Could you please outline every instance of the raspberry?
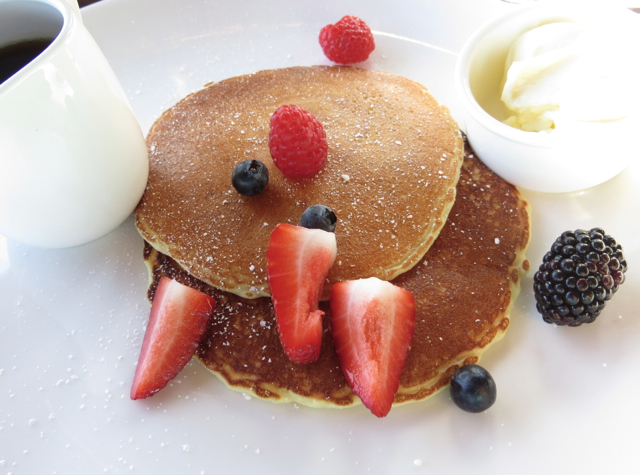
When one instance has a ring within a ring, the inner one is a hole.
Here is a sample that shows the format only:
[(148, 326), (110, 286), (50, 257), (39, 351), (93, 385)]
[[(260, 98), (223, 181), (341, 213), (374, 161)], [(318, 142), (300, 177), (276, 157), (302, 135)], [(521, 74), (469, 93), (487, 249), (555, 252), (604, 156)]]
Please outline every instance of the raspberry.
[(364, 21), (354, 16), (345, 16), (335, 24), (326, 25), (320, 32), (319, 41), (324, 53), (328, 59), (336, 63), (347, 64), (361, 62), (366, 60), (375, 47), (374, 39), (371, 31)]
[(309, 178), (316, 174), (325, 164), (328, 149), (325, 132), (321, 124), (313, 114), (296, 105), (283, 105), (274, 112), (270, 121), (269, 144), (270, 152), (274, 163), (283, 174), (290, 178)]
[(624, 281), (627, 264), (621, 247), (613, 237), (609, 236), (600, 228), (594, 228), (589, 231), (581, 230), (564, 232), (553, 244), (550, 251), (545, 254), (543, 261), (534, 277), (534, 292), (537, 304), (537, 309), (542, 315), (545, 322), (560, 325), (578, 326), (584, 323), (592, 323), (599, 315), (618, 288)]

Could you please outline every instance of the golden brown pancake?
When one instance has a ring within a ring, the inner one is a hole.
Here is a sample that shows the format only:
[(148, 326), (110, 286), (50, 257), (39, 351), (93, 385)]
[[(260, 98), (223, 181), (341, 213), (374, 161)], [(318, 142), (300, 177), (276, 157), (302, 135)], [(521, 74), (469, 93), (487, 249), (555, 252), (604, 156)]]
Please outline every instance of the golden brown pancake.
[[(169, 255), (191, 274), (217, 288), (248, 298), (270, 295), (266, 277), (266, 251), (269, 234), (278, 222), (297, 224), (305, 208), (316, 203), (330, 206), (338, 217), (337, 245), (340, 253), (329, 275), (329, 282), (374, 276), (389, 280), (414, 266), (436, 239), (453, 204), (463, 153), (463, 143), (458, 128), (447, 109), (439, 104), (422, 85), (393, 74), (348, 67), (323, 67), (317, 66), (265, 71), (221, 81), (188, 96), (163, 114), (153, 126), (147, 138), (150, 162), (150, 174), (147, 189), (136, 211), (136, 224), (144, 239), (162, 253)], [(268, 148), (269, 121), (273, 112), (282, 104), (296, 104), (313, 113), (325, 127), (329, 151), (325, 167), (313, 179), (286, 179), (273, 163)], [(247, 159), (260, 159), (271, 173), (268, 188), (258, 196), (248, 197), (236, 193), (231, 184), (231, 173), (236, 164)]]
[[(524, 255), (530, 236), (528, 204), (513, 186), (506, 183), (470, 153), (467, 147), (456, 200), (447, 222), (439, 237), (418, 265), (395, 279), (394, 283), (411, 291), (415, 297), (417, 312), (413, 343), (403, 371), (395, 404), (424, 399), (447, 385), (454, 371), (463, 364), (475, 363), (490, 344), (501, 338), (509, 325), (509, 311), (520, 290), (519, 273), (528, 270), (529, 264)], [(282, 351), (270, 298), (248, 300), (216, 289), (189, 275), (172, 259), (157, 252), (147, 245), (144, 255), (153, 277), (149, 292), (150, 300), (161, 276), (166, 275), (215, 296), (217, 303), (214, 315), (196, 354), (201, 362), (231, 388), (277, 402), (297, 402), (314, 407), (345, 407), (361, 402), (350, 389), (343, 375), (329, 331), (330, 311), (328, 303), (322, 302), (320, 308), (325, 311), (323, 340), (320, 359), (314, 363), (304, 365), (291, 362)]]

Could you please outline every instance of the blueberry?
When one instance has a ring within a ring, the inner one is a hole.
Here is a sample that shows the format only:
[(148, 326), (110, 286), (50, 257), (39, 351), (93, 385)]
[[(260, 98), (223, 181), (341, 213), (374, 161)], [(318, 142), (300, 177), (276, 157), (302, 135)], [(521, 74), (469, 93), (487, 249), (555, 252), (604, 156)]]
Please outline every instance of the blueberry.
[(334, 212), (328, 207), (324, 205), (312, 205), (305, 210), (300, 220), (300, 226), (312, 229), (319, 229), (330, 232), (334, 232), (336, 226), (337, 218)]
[(491, 375), (483, 367), (473, 364), (461, 366), (454, 374), (450, 384), (450, 394), (455, 404), (466, 412), (477, 413), (485, 411), (493, 405), (496, 399), (497, 392), (495, 383)]
[(247, 196), (254, 196), (262, 192), (268, 184), (269, 178), (268, 168), (259, 160), (249, 159), (238, 164), (233, 171), (232, 176), (232, 186), (241, 194)]

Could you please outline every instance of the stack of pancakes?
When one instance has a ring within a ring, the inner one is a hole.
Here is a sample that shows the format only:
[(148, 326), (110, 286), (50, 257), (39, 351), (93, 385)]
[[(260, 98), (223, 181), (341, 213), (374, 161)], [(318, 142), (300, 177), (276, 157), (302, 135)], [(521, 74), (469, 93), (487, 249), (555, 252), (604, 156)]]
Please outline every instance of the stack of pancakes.
[[(333, 282), (375, 276), (409, 289), (416, 299), (417, 313), (414, 338), (395, 403), (423, 399), (448, 384), (451, 374), (462, 364), (476, 362), (488, 345), (502, 336), (509, 323), (509, 310), (519, 291), (519, 273), (529, 267), (524, 255), (530, 231), (528, 207), (515, 188), (497, 177), (466, 148), (454, 119), (421, 85), (393, 74), (348, 67), (297, 67), (256, 73), (212, 84), (180, 101), (155, 123), (147, 138), (150, 160), (149, 185), (136, 211), (136, 225), (146, 242), (144, 254), (151, 276), (149, 299), (163, 274), (215, 296), (218, 305), (197, 354), (203, 364), (232, 388), (276, 401), (294, 401), (313, 406), (348, 406), (359, 402), (345, 381), (328, 329), (331, 313), (327, 302), (321, 303), (325, 328), (321, 357), (317, 362), (305, 365), (290, 362), (281, 348), (267, 284), (265, 258), (269, 234), (278, 222), (297, 224), (303, 211), (313, 203), (330, 206), (339, 218), (336, 233), (338, 256), (328, 278), (325, 296)], [(313, 113), (325, 127), (329, 149), (326, 166), (312, 179), (288, 180), (274, 166), (268, 150), (269, 118), (282, 104), (296, 104)], [(231, 186), (231, 172), (237, 163), (252, 158), (261, 160), (270, 170), (268, 189), (256, 197), (241, 196)]]

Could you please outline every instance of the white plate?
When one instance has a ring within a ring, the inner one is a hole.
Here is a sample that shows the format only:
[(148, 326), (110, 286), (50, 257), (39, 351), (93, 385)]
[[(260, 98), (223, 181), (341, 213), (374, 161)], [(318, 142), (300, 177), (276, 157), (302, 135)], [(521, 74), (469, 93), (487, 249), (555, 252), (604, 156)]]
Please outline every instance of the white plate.
[[(148, 474), (303, 473), (307, 474), (492, 473), (640, 473), (640, 403), (640, 324), (635, 296), (640, 294), (639, 169), (637, 164), (607, 183), (584, 192), (563, 195), (525, 194), (533, 206), (533, 239), (528, 254), (534, 269), (557, 235), (567, 229), (601, 226), (623, 243), (630, 266), (625, 283), (596, 323), (578, 328), (561, 328), (544, 324), (535, 310), (531, 290), (532, 270), (514, 307), (510, 331), (481, 361), (498, 382), (498, 401), (488, 412), (472, 416), (457, 409), (444, 391), (424, 402), (393, 408), (389, 416), (379, 420), (362, 407), (345, 410), (317, 410), (291, 405), (277, 405), (228, 390), (193, 361), (170, 386), (148, 400), (131, 402), (128, 395), (149, 310), (145, 297), (147, 274), (141, 258), (142, 244), (131, 219), (107, 237), (82, 247), (55, 251), (30, 248), (0, 238), (0, 473), (22, 474), (139, 473)], [(82, 10), (85, 22), (115, 69), (145, 132), (164, 109), (205, 83), (257, 70), (295, 65), (327, 64), (317, 43), (318, 29), (348, 13), (363, 17), (375, 32), (377, 48), (365, 66), (402, 74), (423, 83), (460, 118), (452, 77), (456, 54), (471, 31), (495, 15), (518, 6), (490, 0), (368, 2), (364, 0), (311, 2), (289, 1), (106, 0)]]

